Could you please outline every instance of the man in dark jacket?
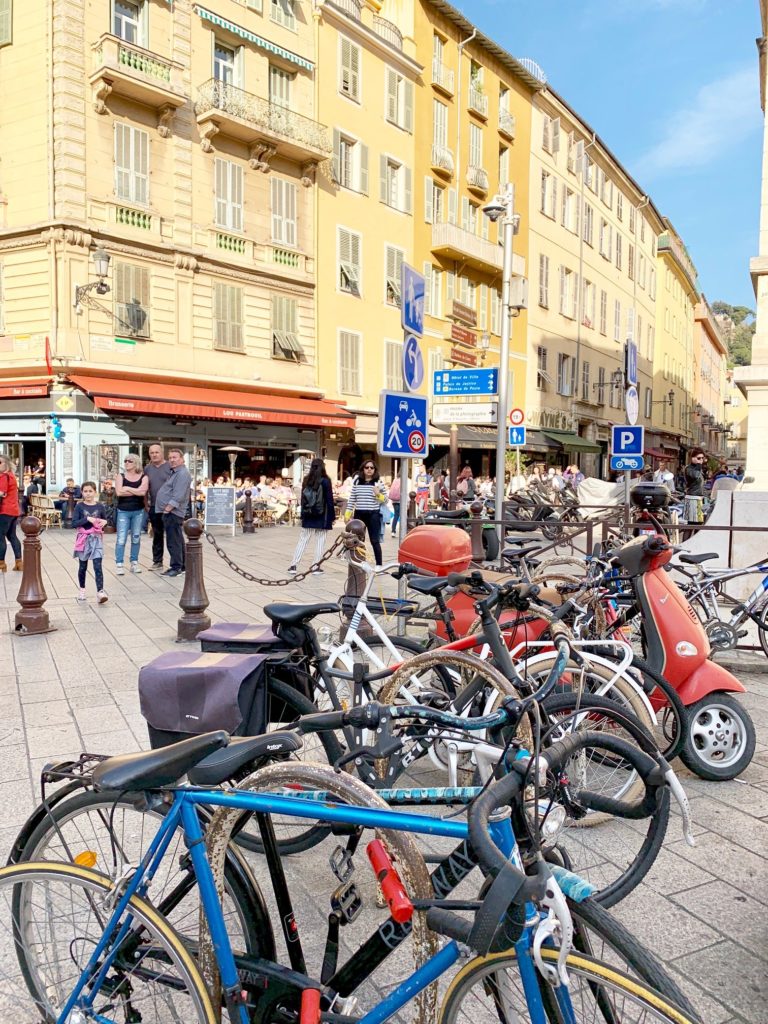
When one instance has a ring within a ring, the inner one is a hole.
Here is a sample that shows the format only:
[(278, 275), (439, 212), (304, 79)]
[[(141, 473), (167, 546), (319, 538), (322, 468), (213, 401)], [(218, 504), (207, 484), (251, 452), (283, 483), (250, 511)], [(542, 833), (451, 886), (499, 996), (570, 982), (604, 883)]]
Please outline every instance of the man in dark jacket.
[(690, 454), (690, 464), (684, 469), (685, 491), (686, 495), (696, 497), (704, 497), (705, 469), (706, 456), (702, 449), (698, 448), (693, 448)]

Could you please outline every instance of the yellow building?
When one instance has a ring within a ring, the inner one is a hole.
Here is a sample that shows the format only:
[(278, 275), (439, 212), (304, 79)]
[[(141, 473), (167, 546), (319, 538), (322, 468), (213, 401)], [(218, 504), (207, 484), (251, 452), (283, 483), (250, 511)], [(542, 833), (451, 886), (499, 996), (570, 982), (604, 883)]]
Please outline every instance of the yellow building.
[[(315, 118), (315, 26), (306, 6), (292, 0), (173, 0), (55, 0), (50, 4), (15, 0), (0, 51), (1, 274), (3, 377), (0, 394), (18, 400), (0, 404), (2, 438), (23, 465), (44, 457), (52, 488), (67, 476), (104, 478), (118, 468), (121, 450), (159, 438), (185, 446), (199, 475), (222, 470), (228, 461), (216, 449), (236, 442), (245, 448), (239, 468), (270, 472), (292, 464), (292, 449), (320, 449), (327, 431), (354, 427), (354, 415), (319, 398), (315, 319), (315, 182), (318, 166), (331, 156), (331, 135)], [(61, 420), (65, 439), (56, 442), (45, 427), (53, 413)], [(108, 272), (93, 260), (95, 253), (109, 256)]]
[(727, 448), (728, 465), (730, 469), (744, 468), (746, 464), (748, 417), (749, 412), (747, 400), (734, 381), (734, 370), (728, 369), (726, 375), (727, 391), (725, 424), (729, 429), (725, 437)]
[(664, 229), (658, 240), (657, 270), (658, 284), (656, 319), (657, 343), (653, 367), (652, 430), (645, 439), (650, 462), (655, 468), (663, 459), (674, 472), (678, 465), (686, 463), (686, 453), (692, 442), (696, 416), (696, 401), (693, 397), (694, 363), (694, 310), (698, 301), (697, 271), (684, 245), (671, 223), (665, 218)]
[(330, 472), (340, 460), (342, 473), (358, 468), (363, 456), (375, 453), (380, 389), (402, 390), (403, 333), (400, 316), (400, 283), (402, 262), (414, 264), (413, 234), (416, 182), (414, 175), (415, 95), (423, 67), (413, 58), (413, 40), (404, 44), (401, 29), (380, 14), (380, 4), (360, 0), (332, 0), (316, 5), (318, 76), (317, 89), (318, 115), (332, 133), (333, 155), (329, 170), (318, 177), (318, 384), (326, 394), (340, 398), (356, 417), (356, 430), (332, 431), (325, 436)]
[(727, 453), (726, 401), (730, 396), (727, 378), (727, 347), (716, 319), (703, 292), (694, 310), (694, 365), (692, 386), (696, 404), (693, 443), (704, 449), (712, 463), (726, 459)]
[(528, 319), (528, 367), (525, 411), (529, 432), (528, 454), (562, 466), (576, 460), (586, 474), (607, 476), (611, 424), (625, 422), (625, 344), (631, 340), (637, 345), (639, 406), (637, 423), (650, 425), (656, 312), (656, 239), (662, 227), (660, 214), (604, 143), (558, 94), (549, 89), (534, 96), (530, 157), (530, 200), (529, 204), (531, 285)]

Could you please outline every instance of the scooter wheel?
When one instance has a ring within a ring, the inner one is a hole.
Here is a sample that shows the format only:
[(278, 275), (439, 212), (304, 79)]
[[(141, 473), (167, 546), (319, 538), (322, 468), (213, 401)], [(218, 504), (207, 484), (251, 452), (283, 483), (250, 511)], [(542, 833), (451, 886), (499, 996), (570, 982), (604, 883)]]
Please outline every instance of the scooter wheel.
[(713, 692), (687, 708), (687, 736), (680, 756), (685, 765), (701, 778), (714, 781), (725, 781), (737, 777), (750, 764), (755, 748), (755, 730), (750, 715), (734, 697), (724, 692)]
[(487, 529), (483, 529), (483, 543), (485, 560), (492, 562), (497, 560), (499, 556), (499, 545), (498, 536), (495, 530)]

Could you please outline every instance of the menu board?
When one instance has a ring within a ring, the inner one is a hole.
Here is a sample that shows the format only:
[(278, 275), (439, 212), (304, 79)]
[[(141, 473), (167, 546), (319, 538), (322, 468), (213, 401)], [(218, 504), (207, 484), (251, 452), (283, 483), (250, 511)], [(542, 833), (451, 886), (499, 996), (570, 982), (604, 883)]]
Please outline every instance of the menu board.
[(205, 488), (205, 527), (214, 526), (226, 526), (231, 528), (234, 536), (236, 517), (236, 511), (235, 507), (236, 497), (235, 488), (228, 486), (211, 486)]

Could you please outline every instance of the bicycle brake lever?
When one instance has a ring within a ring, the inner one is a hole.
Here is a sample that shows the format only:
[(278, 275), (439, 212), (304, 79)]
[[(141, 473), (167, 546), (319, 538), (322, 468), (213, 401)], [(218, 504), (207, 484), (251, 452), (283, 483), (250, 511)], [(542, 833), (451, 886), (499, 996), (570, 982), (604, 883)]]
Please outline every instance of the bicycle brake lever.
[[(556, 879), (550, 874), (546, 881), (545, 894), (541, 902), (548, 910), (546, 918), (542, 919), (537, 927), (533, 943), (533, 951), (534, 961), (540, 973), (552, 986), (569, 985), (569, 978), (566, 966), (566, 962), (573, 945), (574, 930), (572, 918), (564, 895)], [(544, 961), (541, 954), (541, 947), (547, 939), (560, 939), (557, 966)]]
[(688, 846), (693, 848), (697, 846), (696, 840), (692, 833), (691, 828), (692, 824), (688, 799), (684, 789), (671, 766), (667, 765), (667, 767), (664, 771), (664, 777), (680, 809), (682, 818), (682, 829), (685, 840)]

